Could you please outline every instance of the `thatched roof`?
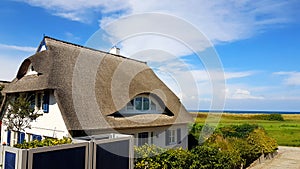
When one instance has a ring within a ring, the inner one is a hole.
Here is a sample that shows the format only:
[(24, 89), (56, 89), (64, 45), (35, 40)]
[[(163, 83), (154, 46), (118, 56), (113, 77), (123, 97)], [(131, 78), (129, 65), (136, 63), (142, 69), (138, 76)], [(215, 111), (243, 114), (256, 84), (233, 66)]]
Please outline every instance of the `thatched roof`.
[(7, 81), (0, 80), (0, 85), (5, 85), (11, 82)]
[[(66, 42), (48, 37), (44, 37), (43, 42), (47, 46), (47, 50), (39, 51), (34, 55), (26, 59), (21, 65), (16, 78), (3, 90), (6, 94), (19, 92), (52, 89), (68, 130), (94, 130), (111, 128), (112, 127), (117, 129), (126, 128), (143, 127), (167, 125), (171, 125), (175, 123), (186, 123), (192, 121), (191, 117), (177, 97), (155, 74), (147, 65), (146, 63), (101, 51)], [(175, 116), (159, 115), (140, 115), (127, 118), (117, 118), (109, 116), (123, 108), (131, 99), (140, 94), (152, 94), (160, 98), (168, 111), (172, 112)], [(34, 75), (24, 76), (30, 63), (38, 74)]]

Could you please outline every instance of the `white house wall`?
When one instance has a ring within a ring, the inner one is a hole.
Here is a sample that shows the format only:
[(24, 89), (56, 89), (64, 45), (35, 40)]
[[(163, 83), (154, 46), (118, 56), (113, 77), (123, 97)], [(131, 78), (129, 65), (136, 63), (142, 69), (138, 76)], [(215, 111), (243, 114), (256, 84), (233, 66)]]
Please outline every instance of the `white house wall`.
[[(39, 110), (38, 113), (43, 115), (34, 120), (31, 124), (31, 129), (26, 129), (25, 132), (26, 133), (25, 140), (30, 141), (30, 137), (32, 134), (37, 135), (39, 135), (43, 137), (52, 137), (57, 138), (70, 137), (69, 133), (65, 125), (63, 118), (61, 114), (57, 103), (53, 94), (53, 93), (50, 94), (49, 103), (49, 112), (44, 114), (43, 110)], [(3, 125), (1, 131), (1, 143), (6, 143), (7, 139), (7, 134), (6, 127), (7, 126)], [(12, 131), (11, 138), (11, 143), (14, 144), (17, 142), (17, 138), (16, 134)]]
[[(160, 147), (166, 148), (181, 147), (185, 149), (189, 148), (188, 147), (187, 136), (188, 138), (188, 129), (186, 124), (182, 125), (173, 125), (167, 130), (175, 130), (175, 131), (180, 128), (181, 130), (181, 143), (179, 144), (173, 144), (166, 146), (165, 141), (166, 143), (166, 131), (165, 131), (158, 136), (160, 137), (154, 139), (154, 144), (156, 145), (160, 145)], [(177, 140), (177, 136), (176, 134), (175, 140)]]
[(66, 127), (62, 116), (57, 103), (53, 94), (53, 93), (50, 94), (49, 107), (49, 112), (44, 114), (43, 110), (39, 110), (43, 115), (39, 117), (34, 121), (30, 124), (32, 125), (31, 129), (27, 129), (26, 132), (27, 133), (37, 134), (46, 137), (61, 138), (69, 136), (69, 133)]
[[(135, 139), (134, 140), (134, 145), (137, 146), (138, 144), (138, 133), (148, 132), (149, 137), (148, 140), (148, 144), (153, 144), (163, 148), (167, 148), (182, 147), (183, 149), (187, 149), (188, 147), (188, 138), (187, 140), (188, 134), (188, 129), (187, 124), (175, 124), (177, 125), (167, 126), (160, 126), (148, 128), (129, 129), (125, 130), (119, 130), (120, 133), (125, 134), (133, 135)], [(169, 130), (176, 130), (180, 128), (181, 130), (181, 142), (180, 144), (176, 144), (166, 145), (166, 131)], [(151, 132), (153, 132), (153, 143), (151, 143)]]

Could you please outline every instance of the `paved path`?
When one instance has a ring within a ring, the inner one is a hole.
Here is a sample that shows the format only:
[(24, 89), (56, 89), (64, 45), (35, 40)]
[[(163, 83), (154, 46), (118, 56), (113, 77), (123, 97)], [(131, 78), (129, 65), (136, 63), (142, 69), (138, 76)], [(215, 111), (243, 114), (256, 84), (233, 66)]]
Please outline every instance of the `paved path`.
[(251, 169), (300, 169), (300, 148), (294, 147), (286, 147), (280, 146), (279, 149), (278, 154), (275, 158), (271, 160), (267, 160), (262, 163), (250, 168)]

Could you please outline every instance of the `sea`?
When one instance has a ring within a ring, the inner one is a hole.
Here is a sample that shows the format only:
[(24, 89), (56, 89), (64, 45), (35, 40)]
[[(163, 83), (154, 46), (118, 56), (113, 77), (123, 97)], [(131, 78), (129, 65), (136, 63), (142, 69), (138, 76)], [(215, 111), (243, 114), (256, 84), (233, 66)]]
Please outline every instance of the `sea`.
[(239, 110), (224, 110), (220, 111), (214, 110), (187, 110), (190, 112), (202, 112), (206, 113), (210, 112), (214, 113), (212, 112), (221, 113), (219, 112), (225, 113), (242, 114), (300, 114), (300, 112), (288, 111), (255, 111)]

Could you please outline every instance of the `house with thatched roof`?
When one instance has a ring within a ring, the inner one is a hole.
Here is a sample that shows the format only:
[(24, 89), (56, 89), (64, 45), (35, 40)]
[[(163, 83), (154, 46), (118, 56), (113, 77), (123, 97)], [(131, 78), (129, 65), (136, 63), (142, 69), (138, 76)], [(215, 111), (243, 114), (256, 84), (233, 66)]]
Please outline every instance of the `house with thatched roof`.
[(15, 79), (11, 83), (7, 85), (3, 91), (5, 98), (1, 108), (1, 117), (5, 119), (5, 115), (9, 107), (8, 101), (16, 97), (21, 93), (27, 94), (31, 104), (34, 108), (35, 113), (40, 115), (36, 120), (32, 121), (31, 128), (21, 133), (21, 139), (17, 140), (16, 131), (6, 131), (4, 126), (1, 132), (1, 141), (11, 145), (23, 140), (41, 139), (48, 137), (60, 138), (65, 136), (72, 137), (77, 137), (101, 134), (106, 133), (116, 133), (129, 134), (135, 136), (135, 145), (154, 144), (163, 147), (167, 147), (180, 146), (187, 149), (187, 139), (188, 131), (187, 124), (192, 121), (192, 118), (175, 94), (160, 80), (146, 63), (119, 55), (117, 47), (114, 52), (105, 52), (67, 42), (48, 37), (44, 37), (38, 48), (36, 53), (24, 60), (19, 69)]

